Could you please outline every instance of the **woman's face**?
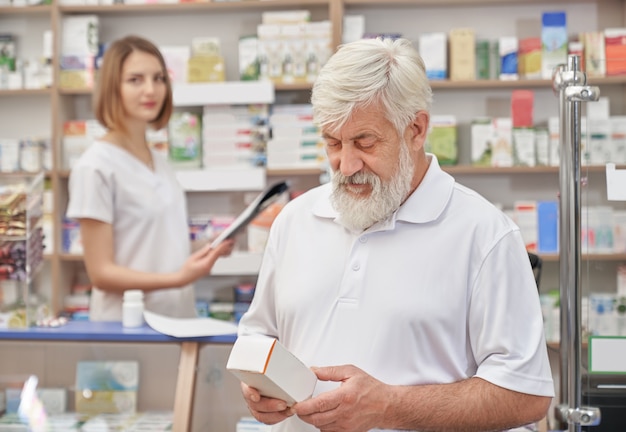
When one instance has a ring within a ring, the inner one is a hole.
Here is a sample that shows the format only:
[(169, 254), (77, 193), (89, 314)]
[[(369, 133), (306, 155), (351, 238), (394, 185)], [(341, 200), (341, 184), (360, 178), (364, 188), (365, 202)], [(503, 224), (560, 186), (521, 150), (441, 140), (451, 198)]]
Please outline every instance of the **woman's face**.
[(161, 111), (166, 96), (167, 86), (165, 79), (165, 73), (158, 59), (153, 55), (140, 51), (133, 51), (124, 62), (122, 69), (122, 80), (120, 90), (123, 107), (127, 120), (146, 123), (154, 121)]

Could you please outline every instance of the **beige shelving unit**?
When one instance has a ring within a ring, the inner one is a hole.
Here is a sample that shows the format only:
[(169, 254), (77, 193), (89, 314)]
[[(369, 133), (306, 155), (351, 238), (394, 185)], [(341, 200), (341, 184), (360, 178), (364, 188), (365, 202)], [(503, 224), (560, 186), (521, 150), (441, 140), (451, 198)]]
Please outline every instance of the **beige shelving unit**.
[[(46, 256), (51, 270), (51, 300), (54, 311), (60, 311), (64, 294), (69, 292), (72, 270), (83, 262), (81, 257), (61, 253), (61, 223), (67, 200), (67, 181), (69, 173), (60, 166), (60, 142), (63, 122), (70, 119), (90, 118), (89, 106), (90, 90), (66, 90), (58, 88), (58, 63), (62, 18), (69, 15), (96, 14), (101, 20), (100, 40), (108, 41), (130, 32), (141, 34), (161, 45), (189, 43), (192, 36), (218, 36), (222, 39), (228, 80), (236, 80), (236, 42), (239, 36), (252, 33), (260, 21), (262, 11), (309, 9), (314, 20), (329, 19), (332, 24), (332, 43), (336, 48), (341, 42), (343, 15), (359, 13), (366, 16), (366, 31), (373, 32), (395, 31), (415, 41), (418, 34), (435, 29), (440, 31), (463, 26), (475, 27), (480, 32), (493, 27), (497, 34), (515, 27), (518, 19), (532, 9), (538, 21), (542, 10), (563, 10), (568, 11), (568, 30), (583, 31), (626, 25), (626, 1), (619, 0), (484, 0), (248, 0), (166, 4), (92, 6), (71, 6), (55, 4), (50, 6), (0, 7), (0, 25), (16, 20), (25, 23), (23, 32), (27, 33), (30, 20), (47, 21), (54, 35), (54, 83), (51, 89), (0, 91), (0, 114), (5, 104), (49, 104), (48, 125), (55, 155), (53, 169), (47, 173), (55, 196), (54, 209), (55, 249)], [(491, 187), (501, 187), (501, 183), (509, 183), (504, 195), (511, 196), (526, 193), (518, 190), (518, 185), (527, 181), (538, 181), (550, 188), (558, 187), (558, 167), (479, 168), (470, 166), (463, 154), (468, 149), (467, 132), (460, 129), (461, 165), (444, 168), (463, 182), (477, 189), (493, 200), (500, 199), (489, 195)], [(486, 93), (487, 97), (506, 98), (514, 88), (534, 89), (554, 105), (554, 116), (557, 112), (557, 99), (552, 95), (551, 80), (527, 80), (511, 81), (485, 80), (481, 81), (433, 81), (432, 85), (435, 93), (435, 112), (451, 100), (466, 101)], [(610, 95), (613, 114), (626, 114), (624, 99), (626, 76), (593, 79), (593, 84), (598, 85)], [(308, 101), (309, 85), (294, 85), (276, 84), (277, 103)], [(267, 173), (270, 179), (295, 178), (307, 185), (314, 184), (319, 174), (318, 170), (274, 170)], [(614, 263), (626, 260), (626, 255), (586, 255), (587, 260)], [(590, 176), (600, 180), (604, 167), (589, 167)], [(479, 100), (471, 115), (487, 115)], [(460, 115), (469, 115), (467, 105), (459, 104)], [(545, 261), (558, 261), (557, 255), (547, 255)], [(0, 115), (0, 131), (5, 127)], [(443, 113), (458, 114), (451, 109)], [(525, 200), (533, 195), (518, 197)]]

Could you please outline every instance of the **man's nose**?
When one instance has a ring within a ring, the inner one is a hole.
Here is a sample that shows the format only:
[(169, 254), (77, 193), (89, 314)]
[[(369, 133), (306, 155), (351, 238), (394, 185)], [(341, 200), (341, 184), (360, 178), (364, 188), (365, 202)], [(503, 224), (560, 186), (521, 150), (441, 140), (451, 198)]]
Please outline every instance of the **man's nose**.
[(341, 150), (340, 163), (339, 169), (344, 176), (350, 176), (358, 172), (362, 169), (364, 165), (359, 153), (353, 146), (349, 145), (343, 145)]

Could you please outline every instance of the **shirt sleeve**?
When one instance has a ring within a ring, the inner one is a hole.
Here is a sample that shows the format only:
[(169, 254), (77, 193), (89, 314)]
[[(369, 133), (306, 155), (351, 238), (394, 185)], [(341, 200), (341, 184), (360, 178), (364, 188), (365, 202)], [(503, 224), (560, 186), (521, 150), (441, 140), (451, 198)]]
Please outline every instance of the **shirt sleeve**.
[(527, 254), (524, 248), (519, 231), (513, 231), (501, 239), (490, 252), (485, 260), (474, 285), (472, 293), (469, 316), (470, 336), (473, 353), (478, 366), (476, 375), (496, 385), (519, 392), (547, 396), (554, 396), (554, 390), (544, 334), (542, 314), (536, 285)]
[(114, 185), (111, 178), (102, 170), (88, 164), (81, 164), (80, 162), (72, 169), (69, 180), (69, 201), (66, 216), (73, 219), (86, 218), (93, 219), (108, 223), (113, 223), (113, 215)]

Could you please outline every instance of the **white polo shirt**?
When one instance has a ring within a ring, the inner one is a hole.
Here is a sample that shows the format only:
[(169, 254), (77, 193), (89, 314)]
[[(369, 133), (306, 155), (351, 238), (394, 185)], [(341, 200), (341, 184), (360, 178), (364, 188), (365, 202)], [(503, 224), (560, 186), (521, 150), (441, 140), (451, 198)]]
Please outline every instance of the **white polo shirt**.
[[(536, 395), (554, 396), (554, 389), (548, 359), (537, 288), (518, 227), (505, 215), (477, 193), (459, 184), (439, 167), (433, 155), (430, 167), (420, 186), (390, 218), (361, 233), (351, 232), (342, 226), (329, 200), (331, 184), (318, 187), (298, 197), (286, 206), (273, 224), (251, 306), (240, 322), (240, 334), (259, 333), (275, 336), (292, 352), (309, 366), (353, 364), (385, 383), (401, 385), (449, 383), (476, 376), (508, 389)], [(295, 416), (277, 426), (276, 430), (308, 430)], [(315, 394), (334, 388), (338, 383), (319, 382)]]
[[(67, 212), (68, 218), (91, 218), (111, 224), (113, 228), (114, 258), (117, 264), (139, 271), (161, 273), (177, 271), (190, 255), (190, 245), (185, 196), (165, 158), (153, 152), (154, 172), (122, 148), (103, 141), (96, 141), (86, 151), (72, 169), (69, 184), (69, 202)], [(165, 315), (177, 317), (196, 317), (194, 292), (191, 286), (147, 292), (144, 299), (146, 309)], [(90, 320), (122, 320), (122, 295), (109, 292), (94, 287), (91, 295)]]

